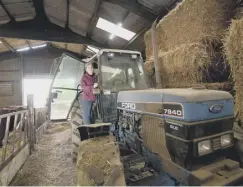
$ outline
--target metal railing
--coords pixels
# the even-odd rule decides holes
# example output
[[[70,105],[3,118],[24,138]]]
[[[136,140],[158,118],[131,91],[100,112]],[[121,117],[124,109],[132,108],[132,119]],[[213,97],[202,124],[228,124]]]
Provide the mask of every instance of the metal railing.
[[[14,112],[6,114],[0,115],[0,131],[5,131],[4,133],[4,137],[2,137],[2,146],[0,150],[2,152],[1,159],[1,164],[2,164],[8,159],[21,149],[27,144],[28,140],[27,135],[28,137],[28,110],[21,110],[23,111]]]

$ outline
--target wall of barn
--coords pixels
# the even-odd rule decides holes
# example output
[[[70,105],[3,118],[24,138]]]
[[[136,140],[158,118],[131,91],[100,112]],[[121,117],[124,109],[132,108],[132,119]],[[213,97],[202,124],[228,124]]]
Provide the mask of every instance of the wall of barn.
[[[38,77],[42,78],[46,77],[50,77],[50,69],[53,63],[54,59],[60,57],[64,51],[51,47],[41,49],[31,50],[27,52],[19,53],[5,53],[0,56],[0,107],[4,107],[12,105],[23,105],[23,79],[25,78]]]
[[[22,103],[22,88],[23,66],[21,61],[21,57],[15,54],[6,54],[8,55],[4,55],[0,56],[0,107],[4,107],[10,105],[21,105]]]
[[[63,51],[53,48],[44,48],[40,50],[33,50],[27,53],[23,53],[23,75],[24,77],[41,76],[49,76],[49,73],[52,65],[55,58],[57,58],[61,56]]]

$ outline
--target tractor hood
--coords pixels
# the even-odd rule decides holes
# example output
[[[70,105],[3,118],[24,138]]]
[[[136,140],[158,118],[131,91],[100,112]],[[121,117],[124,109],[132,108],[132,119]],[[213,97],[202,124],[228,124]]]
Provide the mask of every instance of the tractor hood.
[[[186,121],[190,121],[207,120],[216,118],[231,117],[234,115],[233,104],[234,103],[233,98],[228,92],[212,90],[202,89],[195,89],[191,88],[189,89],[152,89],[146,90],[126,91],[122,91],[118,93],[117,103],[118,109],[141,112],[142,113],[149,113],[158,115],[162,115],[169,118],[173,118],[180,119]]]

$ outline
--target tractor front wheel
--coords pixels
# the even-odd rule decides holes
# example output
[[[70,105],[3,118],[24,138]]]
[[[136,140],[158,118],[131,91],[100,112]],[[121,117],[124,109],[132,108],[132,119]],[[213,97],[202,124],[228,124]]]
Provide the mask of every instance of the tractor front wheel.
[[[78,126],[83,125],[83,110],[78,99],[77,98],[74,102],[71,113],[71,117],[72,133],[72,158],[74,162],[76,162],[77,156],[80,140],[80,136],[79,132],[77,128]]]

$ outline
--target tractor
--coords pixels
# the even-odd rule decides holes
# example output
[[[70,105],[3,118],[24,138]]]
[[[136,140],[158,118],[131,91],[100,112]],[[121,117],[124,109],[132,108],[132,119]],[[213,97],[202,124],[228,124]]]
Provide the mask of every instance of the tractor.
[[[85,60],[80,60],[67,54],[63,54],[56,65],[56,69],[54,78],[50,92],[50,100],[52,103],[50,109],[54,119],[61,115],[65,114],[66,118],[71,117],[72,127],[73,160],[76,160],[80,143],[103,136],[107,137],[114,136],[114,141],[123,147],[139,155],[146,160],[146,164],[151,166],[155,171],[167,173],[172,179],[183,185],[234,185],[243,179],[243,170],[238,162],[229,158],[229,153],[233,150],[234,142],[233,134],[234,104],[233,97],[227,92],[206,89],[201,87],[197,87],[186,89],[148,89],[147,82],[143,67],[143,60],[140,52],[123,50],[103,49],[90,58]],[[80,101],[82,90],[79,84],[84,71],[84,64],[87,62],[93,62],[98,79],[99,88],[92,91],[97,95],[97,99],[92,109],[92,124],[88,125],[83,125],[82,108]]]

